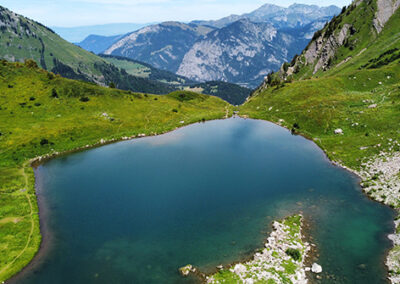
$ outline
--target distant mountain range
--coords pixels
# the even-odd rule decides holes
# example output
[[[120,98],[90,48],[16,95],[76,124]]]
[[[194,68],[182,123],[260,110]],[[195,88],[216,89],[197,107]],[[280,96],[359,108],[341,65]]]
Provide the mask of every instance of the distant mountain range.
[[[197,41],[185,55],[178,69],[177,74],[199,81],[218,80],[237,83],[241,85],[249,86],[254,88],[259,85],[267,74],[274,70],[278,70],[283,62],[290,61],[292,57],[306,46],[314,32],[325,25],[325,20],[317,21],[300,28],[289,28],[279,30],[269,23],[256,23],[244,18],[233,23],[223,28],[211,32],[205,37]]]
[[[218,81],[209,81],[202,83],[197,82],[171,72],[153,67],[149,64],[128,58],[109,55],[99,55],[105,60],[121,69],[125,70],[131,75],[144,78],[173,86],[178,89],[196,92],[217,96],[229,102],[234,105],[239,105],[243,103],[250,94],[250,90],[235,84]]]
[[[0,6],[0,51],[0,59],[5,59],[14,62],[23,62],[28,59],[33,59],[42,68],[68,78],[92,82],[103,86],[114,85],[120,89],[146,93],[165,94],[173,91],[191,87],[199,92],[203,92],[228,99],[233,103],[242,103],[249,94],[250,90],[231,84],[226,88],[226,83],[222,82],[207,84],[208,87],[200,88],[195,84],[199,83],[165,71],[158,71],[154,68],[144,67],[152,70],[150,73],[157,75],[155,79],[151,76],[141,76],[130,73],[124,69],[124,64],[120,65],[85,50],[64,40],[50,29],[39,23],[17,14]],[[170,77],[182,78],[182,82],[178,84]],[[210,89],[219,84],[224,87]],[[229,97],[229,90],[235,90]]]
[[[316,20],[328,17],[329,18],[341,12],[337,6],[320,7],[315,5],[294,4],[286,8],[271,4],[266,4],[250,13],[239,15],[233,15],[214,21],[193,21],[194,24],[211,26],[217,28],[222,28],[242,19],[248,19],[253,22],[268,22],[272,24],[277,28],[285,28],[290,27],[292,28],[304,26]]]
[[[156,67],[174,72],[178,70],[183,58],[197,40],[198,40],[214,29],[205,26],[201,26],[194,24],[187,24],[176,22],[166,22],[160,24],[149,26],[126,35],[111,46],[103,53],[127,57],[146,62]]]
[[[215,21],[194,21],[188,24],[176,22],[168,22],[149,26],[125,35],[118,39],[108,48],[104,52],[105,54],[122,56],[146,62],[158,68],[168,70],[191,79],[200,81],[219,80],[238,84],[252,88],[257,87],[268,73],[278,70],[282,63],[291,59],[295,55],[303,50],[316,31],[320,29],[335,15],[340,13],[341,9],[335,6],[323,7],[296,4],[286,8],[268,4],[251,13],[238,16],[234,15]],[[110,42],[110,38],[97,38],[92,45],[86,41],[79,45],[95,52],[95,46],[103,48],[105,40]]]
[[[77,45],[88,51],[98,54],[102,53],[112,45],[119,40],[125,36],[123,35],[106,36],[96,35],[89,35],[89,36],[79,43],[75,44]]]
[[[72,43],[76,43],[80,42],[90,35],[112,36],[125,34],[139,29],[154,23],[141,24],[139,23],[113,23],[115,24],[95,25],[86,26],[70,27],[49,27],[54,31],[63,38]]]

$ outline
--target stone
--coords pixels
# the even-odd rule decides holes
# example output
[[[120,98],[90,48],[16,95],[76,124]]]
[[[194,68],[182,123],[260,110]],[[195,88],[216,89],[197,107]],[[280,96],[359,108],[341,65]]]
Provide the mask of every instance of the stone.
[[[334,133],[338,135],[343,135],[343,130],[339,128],[340,129],[335,129]]]
[[[196,272],[196,270],[193,266],[189,264],[190,265],[187,265],[181,268],[179,268],[179,272],[184,276],[186,277],[187,276],[192,272]]]
[[[322,272],[322,268],[319,264],[315,263],[314,263],[311,268],[311,270],[312,272],[317,274]]]
[[[242,264],[236,264],[234,268],[234,272],[237,274],[244,273],[247,271],[246,267]]]

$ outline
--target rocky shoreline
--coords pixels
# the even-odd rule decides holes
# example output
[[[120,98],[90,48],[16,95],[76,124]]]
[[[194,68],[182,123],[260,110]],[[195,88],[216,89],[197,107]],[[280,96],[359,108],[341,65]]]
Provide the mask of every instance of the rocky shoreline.
[[[273,222],[273,231],[268,238],[264,248],[255,254],[250,261],[235,264],[230,267],[226,268],[219,266],[217,273],[210,275],[205,275],[199,272],[199,270],[191,265],[188,265],[178,270],[183,276],[187,276],[192,273],[202,278],[205,283],[215,284],[222,283],[243,283],[250,284],[263,282],[264,283],[297,283],[301,284],[308,283],[306,272],[311,271],[315,273],[322,273],[322,267],[315,263],[310,267],[306,267],[306,260],[311,249],[312,244],[304,241],[303,226],[304,219],[302,215],[295,215],[286,218],[280,221]]]
[[[382,151],[380,154],[370,158],[365,158],[359,170],[355,170],[345,166],[342,162],[331,160],[327,157],[331,163],[348,171],[354,174],[360,178],[363,192],[372,200],[382,203],[395,209],[398,215],[394,223],[396,229],[394,233],[387,237],[393,242],[393,247],[388,253],[385,264],[388,269],[390,282],[394,284],[400,284],[400,152],[396,152],[394,146],[400,146],[400,142],[389,138],[390,153]],[[283,123],[283,119],[278,121],[270,121],[289,130],[291,129]],[[298,134],[316,143],[316,140],[299,132]],[[325,153],[327,152],[323,147],[319,146]],[[241,115],[242,118],[249,118],[245,115]],[[382,147],[379,144],[375,147]]]
[[[400,202],[400,152],[390,153],[381,152],[379,155],[363,163],[360,171],[354,172],[362,178],[362,184],[363,189],[372,199],[395,208],[399,214]],[[398,216],[394,223],[395,223],[396,231],[387,237],[393,242],[393,247],[390,251],[387,257],[386,262],[389,272],[389,278],[392,283],[400,283],[400,220]],[[397,144],[399,144],[395,141],[393,142]]]
[[[362,190],[373,200],[394,208],[399,215],[394,221],[396,231],[387,237],[393,242],[393,247],[388,254],[385,263],[388,269],[390,282],[394,284],[400,284],[400,211],[400,152],[388,153],[382,152],[379,154],[372,158],[364,160],[359,171],[355,170],[349,168],[338,162],[333,163],[353,173],[361,178],[361,182]],[[392,144],[399,145],[398,141],[394,141]]]

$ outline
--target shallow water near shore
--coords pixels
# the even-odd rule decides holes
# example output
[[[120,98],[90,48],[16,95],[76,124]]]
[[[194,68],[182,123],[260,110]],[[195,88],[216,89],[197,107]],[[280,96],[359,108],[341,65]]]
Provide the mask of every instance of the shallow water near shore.
[[[302,211],[311,226],[309,233],[318,249],[319,261],[323,268],[323,283],[386,283],[385,254],[391,245],[386,235],[393,231],[394,212],[389,208],[370,200],[362,193],[357,180],[352,174],[331,164],[320,149],[313,143],[300,136],[293,136],[285,129],[268,122],[234,118],[189,126],[164,135],[122,142],[54,159],[40,166],[36,171],[39,197],[46,203],[46,234],[51,234],[49,249],[36,260],[36,264],[15,279],[17,283],[187,283],[192,281],[179,276],[178,268],[190,263],[209,273],[219,264],[228,264],[251,256],[263,243],[271,229],[271,221]]]

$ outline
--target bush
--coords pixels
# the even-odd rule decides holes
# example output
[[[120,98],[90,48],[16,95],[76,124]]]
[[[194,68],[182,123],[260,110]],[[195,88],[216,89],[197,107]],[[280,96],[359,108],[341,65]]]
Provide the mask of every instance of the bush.
[[[116,88],[116,86],[114,82],[110,82],[109,84],[109,88],[113,88],[112,89]]]
[[[47,139],[43,138],[42,140],[41,138],[40,145],[42,146],[50,144],[49,143],[49,141]]]
[[[299,250],[298,249],[288,248],[285,253],[289,256],[293,258],[296,261],[301,260],[301,254]]]
[[[81,97],[80,100],[82,102],[88,102],[90,99],[87,97]]]
[[[52,92],[51,97],[54,98],[58,98],[59,97],[57,91],[54,89],[52,89]]]
[[[34,69],[38,68],[38,67],[37,63],[33,60],[32,59],[28,59],[26,60],[25,61],[25,66],[29,68],[34,68]]]
[[[178,113],[178,110],[176,109],[172,109],[172,112]]]

